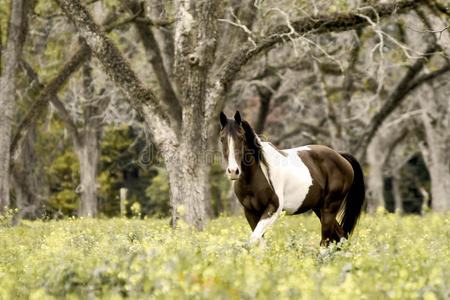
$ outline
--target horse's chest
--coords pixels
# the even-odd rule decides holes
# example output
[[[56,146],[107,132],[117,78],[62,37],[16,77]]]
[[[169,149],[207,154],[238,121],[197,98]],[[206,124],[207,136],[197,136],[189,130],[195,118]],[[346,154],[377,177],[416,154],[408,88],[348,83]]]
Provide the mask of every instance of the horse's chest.
[[[244,208],[251,211],[255,211],[259,212],[264,210],[271,201],[275,201],[274,197],[276,197],[270,189],[258,190],[258,191],[246,189],[241,187],[241,188],[237,187],[239,188],[235,188],[236,195]]]
[[[277,194],[282,198],[281,200],[283,208],[288,214],[294,214],[301,206],[308,193],[309,189],[312,184],[312,178],[308,169],[298,155],[297,150],[285,150],[287,156],[282,158],[283,159],[282,163],[272,163],[273,167],[270,171],[271,180]]]

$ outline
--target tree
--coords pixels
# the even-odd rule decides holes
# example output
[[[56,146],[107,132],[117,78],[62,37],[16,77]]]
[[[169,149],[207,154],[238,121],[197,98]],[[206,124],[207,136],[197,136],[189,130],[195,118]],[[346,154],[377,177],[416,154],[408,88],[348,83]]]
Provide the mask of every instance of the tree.
[[[8,27],[6,47],[1,54],[1,67],[0,90],[2,94],[0,98],[0,106],[4,112],[0,116],[0,212],[2,212],[5,206],[9,206],[10,202],[9,176],[10,172],[10,152],[12,121],[14,119],[16,90],[16,84],[19,61],[28,28],[28,16],[30,9],[33,5],[33,1],[23,0],[10,0],[10,15],[8,23]]]
[[[425,162],[429,171],[431,179],[431,187],[432,207],[433,211],[445,211],[450,209],[449,192],[450,194],[450,134],[448,128],[450,120],[450,96],[448,82],[444,80],[433,83],[429,85],[428,89],[421,93],[419,102],[422,109],[421,117],[425,131],[425,143],[426,147],[424,153]]]
[[[256,43],[249,41],[231,54],[217,70],[211,67],[215,64],[218,35],[218,19],[223,3],[219,1],[197,1],[193,2],[175,1],[176,14],[173,34],[174,48],[174,57],[173,62],[177,100],[162,96],[158,97],[152,90],[145,88],[116,47],[94,22],[87,11],[78,1],[58,0],[60,6],[89,46],[93,53],[101,62],[106,72],[127,95],[135,109],[141,113],[165,162],[169,177],[173,212],[173,223],[178,217],[178,207],[183,204],[186,209],[186,221],[201,230],[205,225],[206,211],[205,206],[208,199],[208,186],[209,164],[207,154],[217,135],[216,119],[225,102],[225,94],[243,66],[260,53],[264,53],[283,40],[294,28],[296,35],[310,32],[317,34],[349,30],[367,25],[369,21],[362,14],[369,18],[382,17],[409,9],[418,5],[419,1],[405,1],[381,4],[355,12],[326,15],[318,15],[314,18],[304,17],[293,21],[288,25],[275,26],[262,38]]]

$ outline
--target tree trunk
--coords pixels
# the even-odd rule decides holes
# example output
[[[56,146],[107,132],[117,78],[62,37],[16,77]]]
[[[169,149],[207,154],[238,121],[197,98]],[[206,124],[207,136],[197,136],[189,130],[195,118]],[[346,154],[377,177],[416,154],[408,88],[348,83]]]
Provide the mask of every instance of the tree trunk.
[[[24,41],[27,28],[27,5],[29,1],[23,0],[10,0],[10,15],[8,25],[6,48],[2,51],[1,66],[0,91],[1,95],[0,100],[0,105],[2,112],[0,115],[0,214],[6,206],[10,206],[10,189],[9,185],[10,159],[11,130],[15,112],[16,80],[19,59]]]
[[[423,110],[422,119],[424,125],[428,151],[428,156],[425,160],[430,174],[431,182],[432,211],[445,211],[450,209],[450,200],[449,196],[450,192],[450,135],[448,126],[450,118],[449,98],[450,94],[448,91],[448,83],[443,82],[441,87],[436,86],[432,86],[432,99],[426,95],[421,95],[420,100],[420,104]]]
[[[38,216],[39,212],[42,207],[42,201],[45,197],[44,187],[46,186],[45,177],[42,167],[38,166],[38,158],[35,150],[36,128],[36,124],[34,123],[25,138],[18,156],[15,160],[12,171],[12,183],[14,188],[15,200],[15,206],[18,210],[17,219],[34,219]]]
[[[367,151],[367,161],[369,164],[369,172],[367,177],[367,212],[373,215],[376,211],[379,206],[385,207],[384,192],[383,165],[384,165],[383,152],[378,146],[380,141],[378,140],[378,136],[376,136],[370,144]]]
[[[97,128],[91,128],[87,127],[81,145],[76,146],[75,151],[80,164],[80,185],[77,189],[80,195],[78,207],[78,217],[97,217],[98,213],[97,186],[96,180],[98,173],[98,167],[101,150],[100,145],[100,139],[101,141],[100,132]]]
[[[206,217],[206,203],[210,201],[209,192],[209,174],[210,166],[204,155],[204,151],[198,150],[206,147],[201,142],[191,138],[174,151],[175,155],[168,153],[161,153],[164,157],[166,166],[168,172],[170,187],[170,198],[172,209],[172,226],[175,226],[178,218],[184,218],[189,225],[193,226],[202,231],[205,227]]]

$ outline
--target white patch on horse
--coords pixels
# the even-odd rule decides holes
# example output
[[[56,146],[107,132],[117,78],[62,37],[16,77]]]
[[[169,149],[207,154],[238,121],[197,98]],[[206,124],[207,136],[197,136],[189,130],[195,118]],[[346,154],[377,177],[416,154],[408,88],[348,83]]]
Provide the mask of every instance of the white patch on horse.
[[[229,151],[228,164],[228,169],[232,170],[233,171],[237,169],[238,169],[238,165],[236,161],[234,147],[234,141],[232,137],[230,135],[229,137],[228,143],[229,147]],[[233,173],[234,175],[234,172]]]
[[[302,147],[292,148],[294,149],[289,149],[289,150],[304,151],[310,151],[311,149],[310,147],[306,146],[300,146]]]
[[[263,219],[262,219],[258,222],[256,227],[254,231],[252,233],[250,237],[250,243],[254,244],[258,242],[258,239],[261,243],[262,242],[262,238],[264,234],[267,230],[274,222],[278,217],[282,209],[280,205],[279,207],[275,213],[271,216],[267,218]]]
[[[308,147],[304,147],[282,150],[280,150],[286,154],[286,157],[282,154],[269,143],[261,142],[263,151],[269,170],[266,170],[262,163],[261,167],[266,178],[271,181],[275,192],[278,196],[281,208],[289,214],[295,213],[302,205],[312,183],[312,178],[309,170],[298,155],[298,151],[307,150],[312,150]]]

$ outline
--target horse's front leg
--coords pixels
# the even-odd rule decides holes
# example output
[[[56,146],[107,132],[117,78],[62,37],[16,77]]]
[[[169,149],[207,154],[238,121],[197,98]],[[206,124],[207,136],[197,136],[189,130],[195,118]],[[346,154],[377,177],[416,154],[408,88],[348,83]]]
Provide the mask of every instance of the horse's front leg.
[[[266,208],[263,213],[250,237],[250,243],[252,244],[256,244],[261,243],[261,245],[263,245],[263,241],[262,239],[264,234],[267,230],[274,222],[277,219],[281,212],[282,207],[278,204],[270,203]]]

